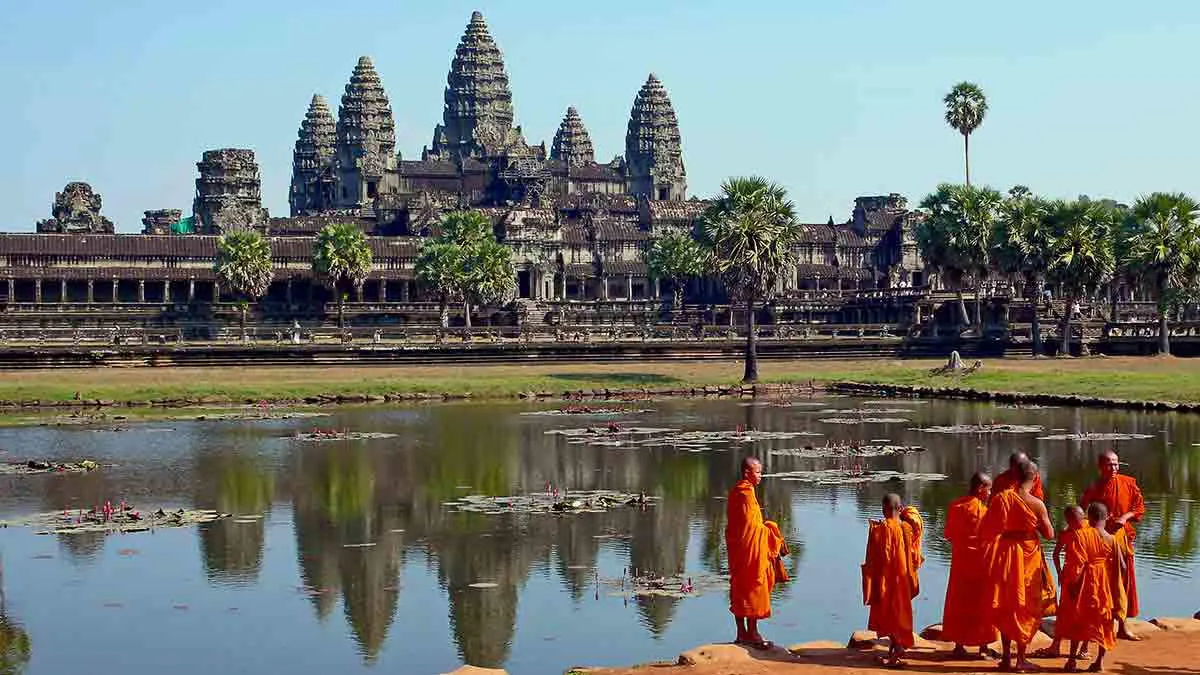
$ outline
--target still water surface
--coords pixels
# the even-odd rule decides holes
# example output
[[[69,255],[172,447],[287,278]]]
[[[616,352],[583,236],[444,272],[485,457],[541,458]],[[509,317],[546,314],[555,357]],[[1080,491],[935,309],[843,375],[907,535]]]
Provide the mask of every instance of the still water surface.
[[[747,451],[765,457],[768,473],[839,468],[946,474],[947,480],[821,485],[767,478],[759,499],[792,541],[793,582],[780,588],[765,635],[783,643],[842,638],[865,623],[858,582],[867,518],[876,516],[880,496],[893,489],[927,514],[927,559],[915,610],[920,626],[939,620],[949,553],[940,533],[946,507],[975,469],[1002,469],[1010,450],[1024,448],[1041,464],[1052,509],[1075,499],[1094,476],[1095,451],[1115,444],[1145,491],[1149,513],[1139,529],[1139,584],[1146,615],[1190,615],[1200,607],[1198,529],[1200,519],[1200,416],[1063,409],[1023,410],[968,403],[830,398],[798,400],[791,408],[729,401],[661,401],[613,405],[654,410],[620,417],[620,424],[686,430],[729,431],[739,428],[821,434],[743,444],[715,443],[689,448],[574,443],[550,430],[606,425],[607,420],[522,414],[554,405],[475,404],[341,410],[326,418],[261,421],[159,422],[113,430],[45,427],[0,430],[1,457],[92,458],[117,465],[88,475],[0,477],[0,518],[125,499],[141,507],[213,508],[263,519],[126,535],[37,535],[25,528],[1,529],[0,672],[157,674],[260,673],[446,672],[462,663],[507,668],[513,675],[561,673],[567,666],[621,664],[669,658],[697,644],[728,639],[731,628],[724,595],[626,600],[595,584],[595,577],[619,577],[625,568],[701,576],[721,572],[725,496]],[[454,511],[444,503],[472,494],[509,495],[545,490],[546,486],[644,491],[662,498],[654,507],[575,515],[492,516]],[[854,460],[774,455],[770,451],[872,438],[926,447],[925,453]],[[991,422],[1041,425],[1045,433],[956,435],[923,432],[921,426]],[[396,434],[395,438],[314,443],[289,438],[297,432],[330,427]],[[1142,433],[1150,438],[1098,443],[1036,438],[1062,432]],[[891,410],[867,416],[906,421],[833,425],[819,420],[860,414],[820,412],[867,407]]]

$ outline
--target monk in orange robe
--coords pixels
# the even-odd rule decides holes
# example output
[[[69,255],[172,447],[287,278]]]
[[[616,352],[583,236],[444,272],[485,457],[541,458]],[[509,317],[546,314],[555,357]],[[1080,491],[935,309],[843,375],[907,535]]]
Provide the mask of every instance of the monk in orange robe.
[[[918,570],[920,563],[920,553],[916,546],[916,536],[911,524],[901,519],[902,504],[898,494],[888,494],[882,501],[883,520],[872,520],[869,525],[865,561],[862,567],[864,604],[870,606],[868,629],[890,640],[889,652],[881,662],[888,667],[904,667],[901,658],[906,650],[914,645],[912,600],[919,592]]]
[[[981,591],[987,580],[985,562],[986,542],[980,538],[980,526],[986,513],[992,482],[987,474],[981,472],[972,475],[968,494],[953,501],[948,508],[944,532],[945,539],[951,544],[951,564],[943,617],[942,640],[955,643],[954,658],[968,658],[966,646],[978,646],[982,656],[988,645],[996,639],[996,632],[985,619],[991,606],[989,600]]]
[[[1009,460],[1009,468],[995,477],[991,493],[992,497],[1001,492],[1018,487],[1022,483],[1021,465],[1031,461],[1025,452],[1018,451],[1011,454]],[[1040,474],[1036,478],[1033,486],[1030,491],[1033,496],[1044,502],[1045,496]]]
[[[1098,656],[1088,669],[1092,673],[1102,671],[1104,655],[1115,646],[1114,617],[1119,580],[1112,577],[1112,571],[1119,571],[1123,561],[1113,536],[1103,529],[1109,513],[1102,502],[1093,502],[1088,509],[1088,519],[1091,526],[1077,530],[1066,551],[1066,559],[1060,579],[1063,587],[1063,601],[1060,605],[1060,615],[1064,604],[1068,605],[1070,619],[1066,625],[1056,624],[1056,634],[1071,641],[1069,657],[1064,669],[1067,672],[1076,672],[1080,644],[1091,640],[1098,644]]]
[[[762,480],[762,464],[756,458],[746,458],[742,464],[742,477],[730,491],[727,503],[727,523],[725,535],[729,561],[730,583],[730,610],[734,616],[737,629],[736,643],[769,650],[773,645],[761,636],[757,627],[758,620],[771,617],[770,594],[776,582],[788,580],[780,559],[789,553],[777,523],[765,521],[755,494],[755,488]]]
[[[1037,466],[1030,462],[1021,465],[1023,481],[1018,487],[993,495],[981,526],[981,537],[990,542],[986,560],[988,579],[984,591],[990,604],[989,623],[1000,632],[1003,648],[1001,671],[1013,671],[1012,643],[1016,641],[1017,649],[1015,668],[1020,671],[1035,669],[1027,660],[1027,646],[1039,629],[1041,621],[1055,603],[1056,591],[1041,549],[1039,537],[1051,538],[1055,535],[1044,504],[1030,493],[1038,473]]]
[[[1061,656],[1061,645],[1064,633],[1072,619],[1071,611],[1074,604],[1068,596],[1069,589],[1063,584],[1063,573],[1062,554],[1074,544],[1078,530],[1089,527],[1085,512],[1079,506],[1071,505],[1064,509],[1065,528],[1058,533],[1052,557],[1060,589],[1060,597],[1057,607],[1054,635],[1051,645],[1034,653],[1034,658],[1055,658]],[[1085,652],[1088,644],[1084,642],[1082,648]]]
[[[1110,450],[1101,454],[1098,460],[1099,479],[1084,492],[1080,504],[1085,507],[1094,502],[1103,503],[1109,512],[1105,528],[1111,534],[1124,533],[1116,539],[1124,558],[1123,591],[1126,601],[1125,609],[1118,617],[1118,637],[1127,640],[1138,640],[1128,630],[1125,618],[1137,616],[1140,611],[1135,577],[1134,554],[1136,535],[1135,524],[1145,516],[1145,507],[1142,493],[1134,477],[1119,474],[1120,461],[1117,454]]]

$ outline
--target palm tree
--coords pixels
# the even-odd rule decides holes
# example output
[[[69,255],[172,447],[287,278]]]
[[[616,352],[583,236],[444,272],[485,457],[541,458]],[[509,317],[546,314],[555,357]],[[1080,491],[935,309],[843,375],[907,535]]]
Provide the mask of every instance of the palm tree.
[[[451,300],[462,302],[466,332],[463,339],[469,339],[471,326],[470,307],[473,301],[483,304],[503,302],[511,298],[516,288],[511,249],[497,242],[491,223],[486,216],[477,211],[461,211],[448,214],[440,223],[438,236],[423,245],[416,261],[416,274],[418,279],[439,294],[442,328],[448,327],[448,305]]]
[[[425,242],[420,248],[415,264],[415,275],[417,280],[437,293],[439,300],[440,325],[443,330],[449,326],[449,304],[452,300],[457,302],[465,296],[466,279],[465,274],[465,256],[462,247],[456,244],[435,241]]]
[[[325,226],[315,237],[312,263],[313,269],[317,276],[324,278],[337,297],[339,328],[344,328],[343,297],[340,287],[345,284],[357,289],[366,279],[372,266],[372,253],[368,240],[359,228],[353,223],[336,223]]]
[[[947,124],[962,134],[964,142],[964,155],[966,174],[965,183],[970,186],[969,137],[982,123],[988,108],[986,97],[978,86],[969,82],[960,82],[943,98],[946,107],[945,118]]]
[[[1106,203],[1081,200],[1071,202],[1055,201],[1049,205],[1049,217],[1052,244],[1048,276],[1058,283],[1064,307],[1060,349],[1060,354],[1069,355],[1072,309],[1088,288],[1110,280],[1115,269],[1114,245],[1111,236],[1115,220],[1120,217],[1120,211]]]
[[[258,231],[250,229],[239,229],[222,234],[218,240],[214,271],[219,283],[223,284],[239,297],[240,319],[242,338],[245,339],[246,317],[249,302],[256,302],[266,294],[273,277],[273,268],[269,241]]]
[[[1048,220],[1050,206],[1046,201],[1031,194],[1027,188],[1019,191],[1015,187],[1001,205],[992,238],[997,266],[1004,272],[1019,276],[1034,289],[1032,307],[1032,352],[1035,357],[1043,353],[1041,334],[1040,306],[1051,254],[1052,237]]]
[[[981,323],[979,285],[989,272],[992,232],[997,220],[1002,199],[998,192],[990,188],[981,188],[964,185],[943,184],[921,202],[921,206],[929,215],[918,224],[915,235],[922,256],[945,277],[955,289],[962,321],[979,332]],[[974,287],[976,296],[975,315],[972,320],[967,313],[963,292],[965,286]]]
[[[705,251],[690,233],[677,232],[668,234],[657,239],[645,253],[644,258],[652,277],[658,279],[666,279],[671,282],[673,295],[672,310],[677,313],[682,307],[684,287],[688,279],[701,276],[704,272],[705,260]]]
[[[1157,192],[1141,198],[1134,204],[1126,233],[1123,262],[1127,262],[1131,271],[1150,285],[1156,297],[1159,315],[1159,355],[1169,355],[1170,349],[1168,322],[1168,309],[1179,297],[1196,284],[1196,263],[1200,255],[1200,225],[1197,221],[1200,214],[1200,204],[1185,194]]]
[[[787,197],[785,189],[760,177],[738,177],[727,180],[722,186],[722,193],[702,214],[700,226],[701,242],[709,251],[709,266],[722,280],[732,298],[739,298],[745,303],[747,335],[743,383],[756,382],[758,377],[757,363],[755,313],[757,303],[772,298],[781,273],[792,267],[794,260],[793,246],[799,239],[802,229],[796,218],[794,205]]]
[[[474,302],[482,305],[506,303],[512,299],[516,290],[516,278],[512,260],[512,249],[498,242],[489,232],[489,236],[477,242],[467,249],[466,268],[466,291],[467,305],[464,310],[466,328],[469,334],[471,328],[470,311],[470,303]]]

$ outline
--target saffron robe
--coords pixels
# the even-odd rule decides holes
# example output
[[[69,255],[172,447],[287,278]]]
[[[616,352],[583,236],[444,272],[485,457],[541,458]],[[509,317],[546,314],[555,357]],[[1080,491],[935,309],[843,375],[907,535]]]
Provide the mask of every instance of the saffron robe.
[[[1136,537],[1135,522],[1139,522],[1145,515],[1145,506],[1141,491],[1133,477],[1118,474],[1106,481],[1097,481],[1085,491],[1081,500],[1081,506],[1086,509],[1088,504],[1098,501],[1105,504],[1109,512],[1110,519],[1105,529],[1115,535],[1121,530],[1125,536],[1117,541],[1125,558],[1124,593],[1126,600],[1125,614],[1129,617],[1137,616],[1140,611],[1136,582],[1134,562],[1134,544]],[[1134,514],[1130,520],[1126,522],[1123,528],[1115,524],[1115,519],[1129,512]]]
[[[993,483],[991,498],[993,499],[1001,492],[1019,487],[1022,481],[1022,477],[1019,471],[1015,471],[1011,468],[995,476]],[[1030,490],[1031,494],[1040,500],[1045,501],[1044,491],[1042,481],[1039,473],[1035,478]]]
[[[782,535],[776,523],[764,520],[753,486],[748,480],[741,480],[731,490],[727,503],[727,522],[725,534],[729,562],[730,582],[730,610],[737,618],[764,619],[771,617],[770,593],[777,581],[786,581],[787,577],[779,558],[786,549]]]
[[[1071,639],[1065,636],[1071,631],[1070,625],[1074,619],[1074,611],[1075,603],[1064,578],[1065,567],[1059,577],[1060,596],[1056,609],[1054,629],[1056,639]],[[1086,520],[1077,525],[1071,526],[1059,533],[1056,545],[1056,550],[1067,552],[1074,546],[1079,530],[1091,527]]]
[[[1056,592],[1040,543],[1037,514],[1026,504],[1016,490],[1007,490],[993,497],[981,524],[981,537],[989,542],[986,562],[988,578],[984,591],[989,603],[989,624],[1004,636],[1022,643],[1029,643],[1038,630],[1042,619],[1055,612]]]
[[[985,563],[986,543],[980,536],[980,529],[987,507],[980,499],[969,495],[955,500],[949,505],[944,532],[945,539],[951,544],[951,565],[943,615],[942,640],[970,646],[991,644],[996,638],[996,631],[987,621],[991,601],[981,590],[986,586],[987,574]]]
[[[892,640],[894,645],[910,649],[915,643],[913,623],[912,599],[919,593],[918,561],[914,546],[916,539],[911,525],[896,518],[870,522],[865,559],[862,568],[864,603],[870,606],[868,629]]]
[[[912,529],[912,541],[911,545],[916,566],[918,568],[924,563],[923,548],[923,542],[924,522],[923,518],[915,506],[906,506],[901,511],[899,515],[900,520],[910,525]]]
[[[1120,581],[1112,577],[1117,551],[1116,543],[1095,527],[1077,529],[1067,549],[1061,582],[1063,587],[1063,600],[1060,604],[1060,617],[1065,605],[1069,610],[1070,619],[1064,626],[1060,619],[1056,624],[1056,635],[1062,639],[1078,641],[1095,641],[1106,649],[1112,649],[1115,644],[1114,615]]]

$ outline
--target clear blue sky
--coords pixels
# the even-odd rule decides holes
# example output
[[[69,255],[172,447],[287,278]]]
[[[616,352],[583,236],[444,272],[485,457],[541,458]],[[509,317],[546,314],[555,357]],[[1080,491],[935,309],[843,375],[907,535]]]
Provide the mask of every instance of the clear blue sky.
[[[698,0],[473,0],[311,2],[300,0],[47,0],[5,3],[0,33],[0,148],[0,230],[31,231],[67,180],[88,180],[104,197],[104,211],[123,232],[138,232],[143,209],[191,208],[195,163],[206,148],[254,148],[262,170],[264,202],[274,215],[286,215],[291,153],[299,123],[312,93],[323,93],[335,108],[358,55],[373,57],[396,115],[398,149],[415,159],[440,119],[446,71],[472,9],[482,10],[507,60],[517,115],[529,142],[550,141],[567,105],[577,105],[603,161],[623,151],[625,127],[633,97],[651,70],[664,80],[680,120],[690,192],[709,196],[729,174],[760,173],[786,185],[805,220],[845,219],[855,196],[899,191],[915,203],[938,182],[962,180],[961,138],[943,124],[941,97],[964,78],[982,85],[991,103],[987,119],[972,139],[973,179],[1005,189],[1018,182],[1052,196],[1108,196],[1127,201],[1148,190],[1200,191],[1196,121],[1200,108],[1200,1],[1162,0],[1146,5],[1125,0],[1014,0],[1004,3],[922,1]]]

